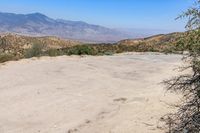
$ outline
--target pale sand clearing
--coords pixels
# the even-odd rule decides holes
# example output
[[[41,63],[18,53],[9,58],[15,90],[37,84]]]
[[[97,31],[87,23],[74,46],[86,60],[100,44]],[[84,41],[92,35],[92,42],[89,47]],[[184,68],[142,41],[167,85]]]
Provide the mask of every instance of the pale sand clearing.
[[[165,132],[157,128],[163,124],[158,120],[165,114],[174,111],[174,109],[166,105],[177,102],[177,95],[165,93],[163,86],[160,82],[177,74],[173,69],[178,67],[181,63],[181,55],[172,55],[150,54],[151,53],[142,54],[132,53],[112,56],[94,57],[67,57],[65,56],[52,58],[48,57],[44,57],[40,59],[23,60],[15,62],[10,62],[0,66],[0,133],[69,133],[73,132],[84,133],[160,133]]]

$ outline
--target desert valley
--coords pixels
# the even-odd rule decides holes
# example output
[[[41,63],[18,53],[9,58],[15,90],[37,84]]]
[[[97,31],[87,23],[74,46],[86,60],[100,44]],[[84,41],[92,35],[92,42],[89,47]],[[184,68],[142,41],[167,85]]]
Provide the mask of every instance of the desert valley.
[[[175,69],[181,65],[181,61],[182,55],[180,55],[181,48],[178,47],[176,43],[178,37],[184,35],[184,33],[179,33],[161,34],[145,38],[131,39],[120,40],[114,43],[104,42],[100,43],[96,42],[86,42],[78,38],[76,40],[53,36],[39,35],[33,31],[33,33],[16,33],[8,29],[19,29],[19,27],[15,28],[4,25],[0,30],[5,30],[10,32],[0,34],[0,63],[0,83],[0,104],[4,108],[0,108],[0,133],[83,133],[132,133],[133,131],[139,133],[158,133],[167,131],[165,124],[162,120],[163,116],[178,109],[169,105],[172,104],[177,104],[180,99],[175,95],[166,91],[162,82],[178,73]],[[24,23],[29,22],[29,17],[34,18],[32,23],[39,21],[44,22],[48,20],[46,16],[39,14],[32,14],[25,18]],[[41,25],[34,24],[32,29],[41,29]],[[1,16],[13,16],[6,14]],[[60,24],[66,25],[64,21]],[[12,17],[8,20],[12,22]]]

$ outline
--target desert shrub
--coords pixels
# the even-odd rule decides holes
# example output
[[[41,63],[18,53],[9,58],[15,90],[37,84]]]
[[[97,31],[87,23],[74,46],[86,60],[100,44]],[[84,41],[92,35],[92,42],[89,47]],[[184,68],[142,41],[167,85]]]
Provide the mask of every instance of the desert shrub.
[[[0,53],[0,63],[6,62],[7,61],[14,60],[15,59],[13,55],[11,54],[2,53],[1,55]]]
[[[5,38],[0,38],[0,48],[3,49],[4,52],[7,46],[7,42]]]
[[[61,50],[55,49],[50,49],[46,51],[45,54],[52,57],[55,56],[63,55],[64,54]]]
[[[97,51],[91,46],[87,45],[76,45],[78,46],[74,46],[70,48],[68,48],[64,50],[67,55],[97,55]]]
[[[26,50],[25,54],[25,58],[38,57],[42,55],[43,51],[42,52],[43,46],[39,44],[33,44],[31,48]]]
[[[93,45],[90,45],[94,48],[92,49],[95,49],[95,53],[98,55],[105,55],[106,52],[113,52],[114,51],[112,47],[114,47],[110,44],[97,44]]]
[[[165,54],[169,54],[174,53],[176,52],[171,48],[165,48],[167,49],[163,49],[161,52]]]
[[[112,51],[108,51],[103,54],[106,55],[110,56],[114,54]]]

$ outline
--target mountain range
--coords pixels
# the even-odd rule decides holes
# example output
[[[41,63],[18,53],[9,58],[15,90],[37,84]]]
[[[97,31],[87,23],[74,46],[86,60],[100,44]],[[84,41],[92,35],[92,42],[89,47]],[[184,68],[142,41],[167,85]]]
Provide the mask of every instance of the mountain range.
[[[72,39],[81,41],[92,42],[114,42],[131,37],[127,34],[117,30],[108,28],[102,26],[90,24],[80,21],[72,21],[60,19],[54,19],[46,16],[46,15],[39,13],[26,14],[22,14],[6,13],[0,12],[0,33],[15,33],[23,35],[38,36],[56,36],[65,39]]]

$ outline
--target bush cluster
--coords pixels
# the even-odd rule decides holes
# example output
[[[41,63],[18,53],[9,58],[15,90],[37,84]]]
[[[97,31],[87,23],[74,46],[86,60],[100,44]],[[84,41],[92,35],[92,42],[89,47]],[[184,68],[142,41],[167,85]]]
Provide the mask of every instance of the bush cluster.
[[[7,61],[13,60],[17,59],[11,54],[2,53],[1,55],[0,53],[0,63],[3,63]]]

